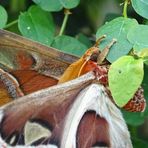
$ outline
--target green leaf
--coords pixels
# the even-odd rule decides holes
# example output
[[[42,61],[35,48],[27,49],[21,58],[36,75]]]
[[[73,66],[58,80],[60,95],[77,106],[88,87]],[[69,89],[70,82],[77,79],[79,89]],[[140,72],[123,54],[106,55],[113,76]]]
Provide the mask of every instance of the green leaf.
[[[147,49],[143,49],[138,53],[139,57],[144,57],[142,58],[147,57],[148,57],[148,47]]]
[[[22,34],[22,35],[26,37],[42,43],[49,46],[52,42],[54,38],[55,28],[51,14],[47,13],[37,6],[31,6],[28,11],[21,14],[19,17],[18,23],[19,29]]]
[[[148,57],[145,57],[144,60],[144,62],[147,66],[148,64]]]
[[[0,4],[0,29],[4,28],[7,22],[7,20],[8,16],[6,11]]]
[[[36,4],[40,6],[43,10],[50,11],[60,11],[63,7],[69,9],[76,7],[80,2],[80,0],[33,0]]]
[[[65,9],[66,8],[70,9],[76,7],[80,2],[80,0],[59,0]]]
[[[143,17],[148,19],[148,1],[146,0],[130,0],[132,1],[132,5],[134,9],[137,13]]]
[[[115,38],[117,39],[117,43],[111,47],[110,51],[107,57],[107,58],[110,62],[114,62],[116,60],[120,57],[124,55],[128,54],[132,47],[132,45],[127,39],[127,34],[132,27],[137,25],[138,24],[136,20],[135,19],[131,19],[127,18],[119,17],[105,24],[105,25],[98,29],[96,36],[98,38],[103,35],[106,34],[107,36],[107,38],[101,43],[100,48],[104,48],[111,42],[113,38]]]
[[[112,95],[115,102],[119,107],[123,107],[133,96],[142,82],[144,74],[143,65],[143,60],[141,59],[135,59],[134,57],[130,56],[123,56],[113,63],[110,68],[109,71],[108,78],[109,76],[109,87]]]
[[[72,37],[64,35],[60,36],[57,36],[51,46],[63,51],[64,52],[79,56],[82,56],[87,49],[87,47],[76,39]]]
[[[33,0],[36,4],[40,6],[43,10],[49,11],[53,12],[51,11],[60,11],[63,7],[59,0]]]
[[[147,148],[148,146],[148,142],[141,139],[136,138],[132,138],[133,148]]]
[[[145,48],[148,48],[148,25],[139,25],[135,26],[132,28],[131,29],[128,33],[127,36],[128,40],[133,44],[134,44],[133,48],[138,51]]]
[[[81,33],[79,33],[76,37],[80,42],[87,46],[87,48],[89,48],[93,45],[92,44],[88,37]]]
[[[104,22],[112,21],[112,20],[117,18],[122,16],[120,15],[122,14],[114,13],[107,13],[105,17],[103,22],[106,23]]]
[[[148,65],[148,48],[146,49],[142,49],[138,54],[139,57],[142,57],[145,64]]]
[[[144,113],[134,112],[130,112],[123,110],[122,109],[123,116],[127,124],[134,126],[138,126],[144,123]]]

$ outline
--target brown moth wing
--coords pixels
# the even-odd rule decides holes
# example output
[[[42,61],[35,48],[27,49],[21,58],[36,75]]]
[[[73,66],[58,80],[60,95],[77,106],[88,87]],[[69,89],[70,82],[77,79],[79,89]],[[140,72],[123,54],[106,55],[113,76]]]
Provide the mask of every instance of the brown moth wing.
[[[51,131],[52,130],[56,127],[58,127],[58,124],[62,121],[64,121],[65,114],[68,112],[69,108],[74,100],[74,99],[82,88],[91,83],[95,78],[94,74],[91,72],[79,78],[72,81],[51,87],[31,94],[23,97],[20,99],[14,101],[0,108],[1,116],[1,122],[0,127],[1,131],[0,131],[2,138],[9,142],[9,139],[15,135],[22,135],[22,132],[26,122],[29,120],[38,119],[42,120],[47,123],[50,127]]]
[[[0,102],[0,106],[5,104],[11,101],[12,101],[12,97],[9,95],[7,90],[4,84],[0,81],[0,97],[1,101]]]
[[[28,121],[34,121],[32,122],[42,121],[41,124],[45,122],[51,132],[48,136],[38,141],[33,143],[36,145],[46,145],[47,148],[50,143],[60,148],[83,148],[98,147],[102,146],[107,147],[119,147],[123,148],[125,147],[132,148],[129,132],[119,109],[115,106],[107,95],[103,86],[99,84],[91,84],[94,83],[95,77],[94,73],[90,72],[74,80],[39,91],[23,97],[8,104],[0,108],[1,118],[0,127],[0,131],[2,143],[4,143],[3,139],[8,143],[14,145],[24,144],[24,131],[27,131],[27,127]],[[37,132],[40,136],[41,131]],[[35,129],[38,130],[39,126]],[[44,132],[45,135],[45,129]]]
[[[5,67],[11,70],[15,70],[32,69],[39,71],[47,75],[52,75],[56,77],[61,76],[65,70],[69,65],[70,64],[78,59],[77,57],[67,54],[53,48],[45,46],[41,44],[25,38],[10,32],[2,30],[0,30],[0,64],[1,64]]]
[[[0,68],[4,70],[7,74],[16,79],[16,83],[19,83],[20,88],[24,94],[25,95],[36,91],[42,89],[52,86],[57,84],[58,80],[58,79],[65,70],[69,65],[71,63],[78,59],[77,58],[77,57],[64,53],[60,52],[60,51],[50,47],[45,46],[41,44],[30,40],[10,32],[2,30],[0,30]],[[0,95],[0,99],[2,100],[0,104],[4,104],[10,101],[15,98],[11,94],[8,89],[8,87],[12,89],[13,88],[18,84],[12,84],[12,83],[8,86],[3,85],[5,84],[3,80],[2,81],[0,77],[0,85],[5,87],[0,90],[1,94]],[[3,99],[5,95],[6,99]],[[17,94],[14,95],[17,96]],[[6,78],[5,81],[6,83]]]
[[[24,71],[18,70],[12,71],[11,73],[7,72],[0,68],[0,101],[0,105],[3,105],[11,101],[13,100],[11,99],[15,99],[36,91],[42,89],[52,86],[57,84],[58,80],[52,77],[41,74],[34,70],[22,70]]]
[[[119,109],[115,106],[106,93],[104,86],[98,84],[93,83],[88,86],[81,91],[75,99],[67,115],[66,116],[63,128],[61,139],[60,148],[80,148],[101,147],[107,147],[116,148],[120,147],[123,148],[127,147],[128,148],[132,148],[132,146],[129,133],[125,122]]]
[[[12,98],[16,98],[24,96],[24,94],[21,89],[20,90],[19,83],[17,81],[12,75],[0,68],[0,105],[6,104],[7,103],[13,100],[12,99]]]
[[[25,95],[29,94],[36,91],[49,87],[57,84],[58,80],[52,77],[44,75],[45,74],[40,74],[40,73],[34,70],[22,70],[24,71],[18,70],[14,70],[16,71],[12,71],[11,73],[16,79],[17,77],[17,80],[19,84],[21,89]]]

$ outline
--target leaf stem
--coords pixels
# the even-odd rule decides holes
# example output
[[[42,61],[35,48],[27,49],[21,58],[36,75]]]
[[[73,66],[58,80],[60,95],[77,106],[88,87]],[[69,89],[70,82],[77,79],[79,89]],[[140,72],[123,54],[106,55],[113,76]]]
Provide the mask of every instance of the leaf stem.
[[[125,0],[124,5],[123,11],[123,15],[126,19],[127,17],[127,9],[129,2],[129,0]]]
[[[62,35],[64,33],[66,26],[68,18],[71,13],[69,9],[65,9],[64,12],[65,15],[64,18],[61,28],[60,33],[59,31],[59,35]]]
[[[11,22],[4,27],[4,29],[6,29],[16,24],[17,22],[18,24],[18,20],[15,20]]]

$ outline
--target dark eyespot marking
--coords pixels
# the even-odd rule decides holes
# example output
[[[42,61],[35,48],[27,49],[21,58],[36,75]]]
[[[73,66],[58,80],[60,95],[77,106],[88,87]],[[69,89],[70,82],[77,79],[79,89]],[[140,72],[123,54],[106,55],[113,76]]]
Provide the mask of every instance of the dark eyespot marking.
[[[109,147],[109,145],[103,141],[98,141],[100,142],[96,142],[92,147],[92,148],[95,147]]]

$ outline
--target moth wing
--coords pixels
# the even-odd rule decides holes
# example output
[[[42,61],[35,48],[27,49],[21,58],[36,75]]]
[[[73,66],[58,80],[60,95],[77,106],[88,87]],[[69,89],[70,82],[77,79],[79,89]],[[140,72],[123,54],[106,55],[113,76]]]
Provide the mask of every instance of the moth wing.
[[[0,126],[1,128],[0,132],[1,134],[1,139],[2,139],[6,142],[13,145],[25,144],[24,141],[24,132],[26,123],[29,121],[33,123],[34,122],[38,123],[42,125],[51,132],[51,137],[49,136],[46,142],[54,141],[57,145],[60,143],[60,134],[56,133],[54,133],[54,129],[58,127],[60,127],[59,131],[57,132],[61,132],[62,128],[62,124],[66,115],[70,108],[70,107],[80,90],[91,83],[95,78],[94,74],[90,72],[90,73],[87,74],[79,78],[69,82],[58,85],[45,89],[39,91],[25,96],[10,103],[0,108],[1,118]],[[56,135],[56,139],[55,137],[54,135]]]
[[[125,147],[132,148],[132,146],[129,133],[125,122],[120,111],[113,103],[108,96],[105,91],[105,89],[102,85],[98,84],[91,84],[81,91],[77,97],[72,105],[70,110],[67,115],[66,118],[63,129],[61,143],[61,148],[73,147],[76,148],[76,147],[81,148],[98,147],[102,146],[107,147],[120,147],[124,148]]]

